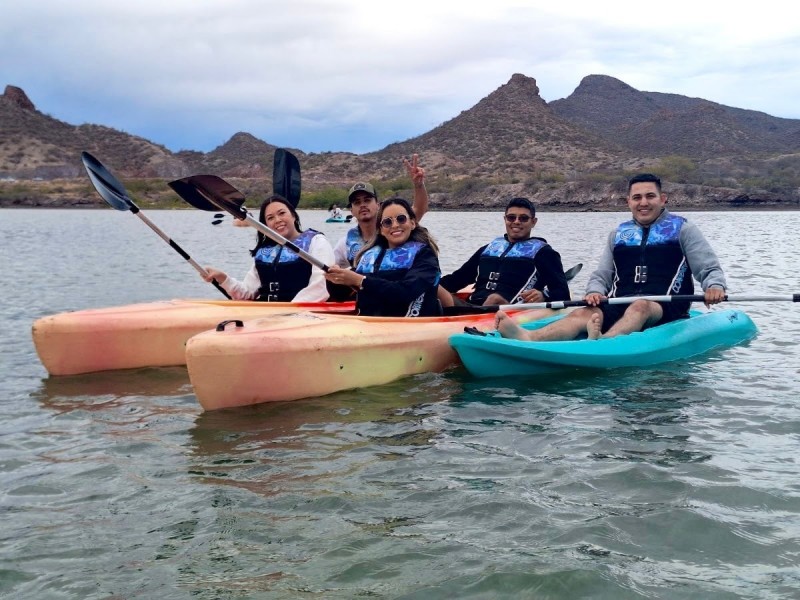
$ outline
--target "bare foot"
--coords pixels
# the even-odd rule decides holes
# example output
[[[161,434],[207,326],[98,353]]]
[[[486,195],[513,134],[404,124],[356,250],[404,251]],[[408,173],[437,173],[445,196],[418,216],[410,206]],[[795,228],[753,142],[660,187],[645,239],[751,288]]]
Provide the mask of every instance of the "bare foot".
[[[515,322],[503,311],[498,311],[495,320],[495,326],[502,337],[506,338],[522,340],[527,339],[526,334],[527,332]]]
[[[586,326],[588,339],[592,340],[601,339],[602,319],[600,314],[593,314],[588,321]]]

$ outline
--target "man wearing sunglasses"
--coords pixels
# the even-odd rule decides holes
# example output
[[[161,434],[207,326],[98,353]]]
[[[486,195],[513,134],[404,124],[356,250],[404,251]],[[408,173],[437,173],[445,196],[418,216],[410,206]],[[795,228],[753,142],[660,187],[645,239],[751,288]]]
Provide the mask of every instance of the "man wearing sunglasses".
[[[452,294],[467,286],[474,284],[474,290],[466,301],[473,305],[496,305],[526,302],[569,300],[570,294],[560,255],[543,238],[532,237],[531,232],[537,221],[533,204],[526,198],[514,198],[509,201],[504,214],[506,233],[476,251],[469,260],[453,273],[442,278],[439,291],[439,299],[444,307],[452,306],[461,302]]]
[[[662,191],[660,178],[650,173],[641,173],[629,180],[627,202],[632,218],[620,224],[609,234],[596,270],[590,275],[584,299],[588,305],[568,314],[565,318],[534,331],[524,330],[502,311],[498,311],[495,326],[503,337],[533,341],[570,340],[585,334],[590,339],[606,338],[638,331],[687,317],[691,303],[687,301],[657,302],[645,299],[620,304],[604,302],[609,298],[661,295],[694,295],[694,277],[702,285],[706,307],[725,300],[726,278],[716,254],[697,226],[666,209],[667,195]]]

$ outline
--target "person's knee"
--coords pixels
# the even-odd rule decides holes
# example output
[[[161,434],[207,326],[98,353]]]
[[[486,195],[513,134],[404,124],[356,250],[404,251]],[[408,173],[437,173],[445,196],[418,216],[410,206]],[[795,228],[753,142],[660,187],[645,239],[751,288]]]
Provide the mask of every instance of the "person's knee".
[[[437,293],[437,297],[440,303],[444,307],[452,307],[455,303],[453,295],[447,290],[441,286],[438,286]]]
[[[571,321],[579,322],[584,324],[588,322],[594,314],[599,314],[602,322],[603,315],[601,310],[595,307],[581,307],[569,313],[565,318]]]
[[[659,304],[646,300],[637,300],[629,305],[625,312],[625,316],[631,316],[645,323],[659,320],[664,313]]]
[[[653,306],[657,306],[656,304],[647,300],[641,300],[641,299],[633,302],[629,305],[625,312],[629,314],[633,314],[648,315],[652,312]]]
[[[501,305],[508,304],[508,302],[502,295],[495,293],[491,293],[486,299],[483,304],[484,306],[488,306]]]

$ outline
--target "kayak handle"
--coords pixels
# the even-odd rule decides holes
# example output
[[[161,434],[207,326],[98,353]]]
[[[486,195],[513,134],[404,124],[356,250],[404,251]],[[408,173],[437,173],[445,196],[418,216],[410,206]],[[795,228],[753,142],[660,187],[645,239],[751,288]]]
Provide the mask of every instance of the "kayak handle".
[[[224,331],[227,325],[231,323],[235,324],[236,328],[240,328],[243,327],[243,321],[236,319],[232,319],[230,320],[226,320],[219,323],[216,327],[216,332],[220,332]]]

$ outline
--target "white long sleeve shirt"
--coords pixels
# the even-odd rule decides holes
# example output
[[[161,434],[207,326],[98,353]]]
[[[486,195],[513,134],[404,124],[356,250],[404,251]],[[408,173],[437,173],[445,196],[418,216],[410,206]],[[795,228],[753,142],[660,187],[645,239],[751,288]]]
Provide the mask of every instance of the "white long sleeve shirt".
[[[251,267],[241,281],[229,276],[221,285],[234,300],[246,300],[253,299],[261,287],[261,282],[254,261]],[[299,291],[292,300],[292,302],[319,302],[326,301],[329,295],[323,270],[313,265],[308,285]],[[335,261],[333,248],[324,235],[315,235],[310,244],[308,253],[326,265],[332,265]],[[286,247],[283,251],[291,251]]]

